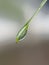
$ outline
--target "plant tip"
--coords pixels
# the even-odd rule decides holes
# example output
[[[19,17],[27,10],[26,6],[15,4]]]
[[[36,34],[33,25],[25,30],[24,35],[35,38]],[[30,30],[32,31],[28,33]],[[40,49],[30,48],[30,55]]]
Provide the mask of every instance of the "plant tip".
[[[16,39],[16,43],[20,42],[19,41],[17,37]]]

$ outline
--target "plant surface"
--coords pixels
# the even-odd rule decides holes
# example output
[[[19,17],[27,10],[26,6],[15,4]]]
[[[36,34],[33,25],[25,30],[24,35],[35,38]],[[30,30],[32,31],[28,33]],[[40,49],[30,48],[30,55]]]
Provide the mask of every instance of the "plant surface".
[[[16,43],[17,43],[23,39],[24,39],[25,35],[26,36],[29,25],[29,23],[30,23],[33,18],[34,20],[34,18],[39,12],[46,2],[48,0],[43,0],[40,5],[38,9],[36,10],[34,14],[26,23],[18,32],[16,36]]]

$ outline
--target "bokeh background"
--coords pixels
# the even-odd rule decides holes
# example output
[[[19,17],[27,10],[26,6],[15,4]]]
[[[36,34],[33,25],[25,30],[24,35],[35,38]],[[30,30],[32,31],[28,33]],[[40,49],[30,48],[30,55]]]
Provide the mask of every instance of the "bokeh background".
[[[43,8],[41,10],[37,16],[33,21],[31,21],[28,32],[25,39],[21,41],[17,44],[16,43],[16,35],[19,30],[26,22],[33,14],[39,6],[42,0],[0,0],[0,65],[49,65],[49,0],[47,2]]]

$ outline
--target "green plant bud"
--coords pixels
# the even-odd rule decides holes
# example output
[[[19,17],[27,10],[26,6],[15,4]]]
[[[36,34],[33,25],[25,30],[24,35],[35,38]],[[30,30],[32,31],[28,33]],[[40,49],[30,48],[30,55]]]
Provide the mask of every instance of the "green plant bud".
[[[28,28],[29,25],[27,24],[25,24],[20,30],[17,35],[16,38],[16,43],[23,39],[26,35]]]
[[[48,0],[43,0],[40,5],[38,9],[37,9],[32,17],[27,21],[25,25],[21,28],[16,37],[16,42],[18,42],[23,39],[26,35],[29,25],[29,23],[30,23],[33,18],[34,20],[34,18],[39,12],[46,2]]]

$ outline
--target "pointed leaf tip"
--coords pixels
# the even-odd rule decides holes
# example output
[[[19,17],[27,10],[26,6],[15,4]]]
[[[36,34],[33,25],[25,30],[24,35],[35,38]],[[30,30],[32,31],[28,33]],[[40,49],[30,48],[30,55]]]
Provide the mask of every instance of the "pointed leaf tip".
[[[16,43],[20,42],[19,41],[17,37],[16,39]]]

